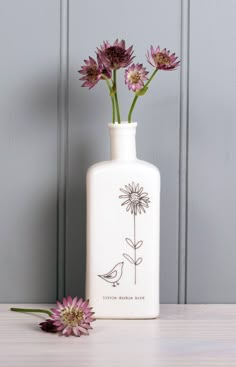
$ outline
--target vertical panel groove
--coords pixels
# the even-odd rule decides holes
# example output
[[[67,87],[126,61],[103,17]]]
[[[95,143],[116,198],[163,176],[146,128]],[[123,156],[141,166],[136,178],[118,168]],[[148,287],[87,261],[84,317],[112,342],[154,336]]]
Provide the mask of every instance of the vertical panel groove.
[[[178,286],[178,303],[187,303],[187,227],[188,194],[188,128],[189,130],[188,119],[189,110],[188,112],[189,96],[189,24],[190,4],[190,0],[181,0],[181,63],[180,86],[180,128],[179,173],[179,248],[179,263]]]
[[[68,145],[68,28],[69,0],[60,0],[60,42],[59,65],[58,88],[58,193],[57,222],[57,242],[58,246],[57,263],[57,297],[62,298],[65,293],[65,258],[66,250],[65,252],[66,242],[66,202],[67,180]]]

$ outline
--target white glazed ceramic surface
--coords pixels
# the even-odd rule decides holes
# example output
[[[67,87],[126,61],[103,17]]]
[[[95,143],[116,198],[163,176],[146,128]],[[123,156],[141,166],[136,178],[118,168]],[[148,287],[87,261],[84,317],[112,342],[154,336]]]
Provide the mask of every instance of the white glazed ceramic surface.
[[[159,316],[159,260],[160,196],[160,177],[158,169],[152,165],[136,158],[135,137],[137,123],[128,123],[124,122],[120,124],[109,124],[111,144],[111,160],[96,164],[89,168],[87,175],[87,255],[86,278],[86,297],[90,299],[90,303],[96,311],[96,318],[154,318]]]

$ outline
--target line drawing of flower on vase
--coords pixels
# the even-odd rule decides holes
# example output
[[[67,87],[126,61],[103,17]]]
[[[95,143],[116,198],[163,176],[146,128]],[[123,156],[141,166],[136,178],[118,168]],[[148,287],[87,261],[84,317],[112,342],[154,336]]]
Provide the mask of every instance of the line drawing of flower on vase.
[[[126,211],[131,213],[133,217],[133,239],[125,238],[126,243],[134,250],[134,257],[130,256],[129,254],[123,253],[123,255],[130,263],[134,265],[134,284],[136,284],[137,278],[137,274],[136,267],[142,263],[143,259],[142,257],[137,257],[137,251],[143,244],[142,240],[137,241],[136,236],[136,218],[138,214],[146,213],[146,209],[149,208],[149,203],[151,202],[149,198],[147,193],[143,191],[143,187],[139,184],[132,183],[132,184],[125,185],[124,188],[120,188],[122,195],[119,196],[119,198],[124,200],[121,206],[126,206]]]

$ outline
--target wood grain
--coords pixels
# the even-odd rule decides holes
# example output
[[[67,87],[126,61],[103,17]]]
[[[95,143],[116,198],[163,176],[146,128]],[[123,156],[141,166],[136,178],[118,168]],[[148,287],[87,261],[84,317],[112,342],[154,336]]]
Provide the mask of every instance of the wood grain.
[[[161,305],[161,319],[149,320],[99,320],[94,323],[94,328],[91,332],[89,337],[61,337],[55,334],[43,333],[36,324],[44,319],[44,315],[21,314],[10,312],[9,308],[13,305],[0,305],[0,365],[9,367],[28,366],[32,367],[45,365],[45,367],[74,365],[84,367],[112,367],[119,366],[140,367],[146,366],[192,366],[236,366],[236,305]],[[45,305],[33,305],[35,307],[50,307]],[[22,307],[31,307],[32,305],[22,305]]]

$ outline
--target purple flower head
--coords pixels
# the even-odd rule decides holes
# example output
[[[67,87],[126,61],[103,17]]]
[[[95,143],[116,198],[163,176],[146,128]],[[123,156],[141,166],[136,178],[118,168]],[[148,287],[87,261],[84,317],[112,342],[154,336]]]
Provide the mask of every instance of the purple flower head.
[[[168,52],[166,48],[161,51],[159,45],[155,50],[152,45],[149,51],[151,52],[147,51],[147,60],[151,65],[160,70],[172,70],[176,69],[179,65],[181,61],[176,61],[178,57],[174,55],[176,53],[170,54],[170,50],[168,50]]]
[[[132,64],[129,68],[125,70],[125,82],[128,86],[129,90],[136,91],[137,91],[143,88],[144,86],[144,81],[146,81],[148,72],[144,66],[143,68],[143,64]]]
[[[74,336],[88,335],[88,330],[93,328],[90,325],[90,323],[96,320],[93,317],[94,312],[91,312],[92,308],[88,307],[90,301],[86,301],[81,298],[79,300],[76,296],[73,300],[69,295],[67,298],[63,298],[62,303],[58,302],[56,308],[52,309],[52,313],[51,318],[53,321],[53,325],[57,328],[57,332],[61,332],[64,336],[76,335]]]
[[[99,80],[104,78],[103,76],[104,74],[107,78],[111,78],[111,71],[103,65],[100,58],[98,56],[97,61],[91,57],[90,56],[88,60],[84,60],[85,64],[79,71],[79,72],[84,76],[79,79],[84,81],[84,82],[81,87],[87,87],[90,89],[96,85],[99,81]]]
[[[132,61],[134,57],[133,54],[133,46],[132,46],[127,49],[126,48],[125,42],[124,40],[118,41],[118,38],[114,43],[113,45],[110,45],[108,41],[104,41],[103,43],[98,50],[98,55],[100,58],[103,64],[108,68],[112,70],[116,70],[120,68],[124,68],[128,66]]]

